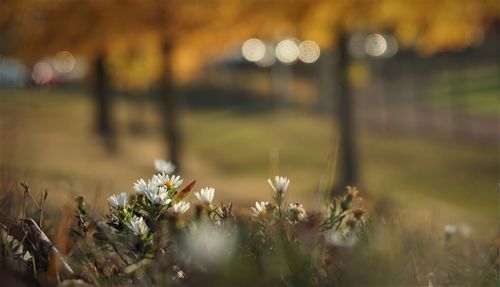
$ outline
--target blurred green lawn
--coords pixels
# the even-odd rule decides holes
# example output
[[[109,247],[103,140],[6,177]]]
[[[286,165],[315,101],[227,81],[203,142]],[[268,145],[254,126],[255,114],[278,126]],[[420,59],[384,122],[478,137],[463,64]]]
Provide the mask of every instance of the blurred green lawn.
[[[13,176],[15,180],[27,179],[35,190],[48,186],[51,207],[60,207],[69,195],[84,194],[101,209],[106,207],[105,197],[112,193],[131,191],[132,182],[141,177],[149,177],[152,172],[152,161],[166,153],[154,102],[134,104],[120,99],[115,108],[118,126],[119,148],[117,154],[109,155],[92,131],[92,118],[93,112],[91,98],[82,92],[40,89],[36,90],[0,90],[0,129],[2,141],[0,152],[0,164],[5,174]],[[332,152],[336,135],[330,118],[304,111],[292,110],[243,113],[229,109],[207,110],[185,110],[182,116],[184,172],[185,181],[198,179],[197,187],[212,186],[217,188],[216,200],[237,201],[249,206],[255,200],[271,200],[266,179],[277,172],[290,177],[292,181],[290,200],[305,202],[308,207],[315,207],[318,185],[325,172],[328,157]],[[365,129],[358,129],[362,185],[360,189],[371,198],[390,196],[400,201],[410,217],[425,221],[436,220],[440,223],[469,223],[479,229],[494,232],[498,209],[498,154],[496,145],[479,145],[467,142],[376,133]],[[279,168],[270,159],[270,154],[279,156]]]

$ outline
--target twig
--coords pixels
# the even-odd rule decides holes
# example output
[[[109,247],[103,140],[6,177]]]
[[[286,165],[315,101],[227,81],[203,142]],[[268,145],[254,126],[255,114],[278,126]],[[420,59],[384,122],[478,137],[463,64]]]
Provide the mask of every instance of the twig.
[[[40,207],[39,212],[40,210],[39,223],[40,227],[42,227],[43,221],[43,208],[45,204],[47,196],[48,196],[48,192],[46,188],[45,188],[40,191]]]
[[[29,186],[26,182],[21,182],[21,186],[24,188],[25,194],[29,195],[29,197],[30,197],[37,208],[38,209],[40,210],[40,207],[36,200],[34,198],[30,191]]]
[[[40,203],[38,203],[32,194],[30,190],[29,185],[27,182],[21,182],[20,184],[24,189],[24,196],[22,208],[22,218],[20,219],[24,219],[26,215],[25,212],[25,204],[26,196],[27,194],[35,205],[39,212],[39,226],[41,227],[43,223],[43,207],[48,194],[47,189],[45,188],[40,191]]]

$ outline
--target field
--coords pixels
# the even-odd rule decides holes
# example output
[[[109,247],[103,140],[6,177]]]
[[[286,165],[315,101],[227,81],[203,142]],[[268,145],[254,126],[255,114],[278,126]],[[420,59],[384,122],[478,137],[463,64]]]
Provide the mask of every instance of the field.
[[[49,193],[49,205],[57,210],[74,195],[83,194],[101,210],[106,208],[106,198],[109,194],[131,190],[132,183],[138,178],[149,177],[152,172],[152,161],[166,154],[159,128],[158,111],[152,102],[134,103],[119,98],[115,107],[118,130],[118,152],[109,155],[92,130],[92,100],[82,91],[39,89],[27,90],[0,90],[0,130],[2,142],[0,153],[0,165],[4,175],[17,180],[28,180],[35,191],[47,186]],[[238,110],[220,108],[207,110],[185,108],[182,112],[184,175],[186,182],[197,178],[199,187],[216,186],[216,200],[230,201],[235,200],[246,206],[258,199],[271,199],[266,179],[278,172],[291,178],[291,201],[300,201],[313,208],[317,202],[317,188],[325,175],[327,160],[334,151],[336,136],[333,120],[325,116],[318,116],[309,111],[293,109],[244,113]],[[439,224],[464,222],[489,235],[493,234],[498,210],[498,154],[496,145],[479,145],[467,142],[404,136],[358,129],[358,146],[360,153],[361,190],[368,200],[389,196],[399,201],[409,217],[426,222],[430,220]]]

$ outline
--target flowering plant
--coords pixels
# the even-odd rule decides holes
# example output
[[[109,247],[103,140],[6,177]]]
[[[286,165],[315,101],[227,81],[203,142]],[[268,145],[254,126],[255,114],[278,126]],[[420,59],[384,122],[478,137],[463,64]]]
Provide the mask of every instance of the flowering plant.
[[[95,215],[82,197],[78,197],[74,211],[75,219],[71,222],[71,215],[66,216],[67,224],[62,223],[56,236],[47,236],[43,227],[43,206],[47,192],[37,202],[31,194],[28,185],[24,183],[25,195],[31,197],[41,217],[38,223],[27,215],[24,205],[20,222],[0,226],[2,259],[8,266],[35,278],[43,284],[71,286],[106,285],[122,286],[153,285],[175,285],[204,286],[225,284],[259,286],[328,286],[338,284],[343,266],[356,246],[364,243],[370,234],[366,219],[366,210],[360,206],[362,202],[355,187],[347,187],[346,193],[323,203],[323,208],[319,211],[307,210],[301,203],[289,203],[288,198],[291,182],[288,178],[280,176],[268,180],[272,194],[272,201],[258,201],[251,208],[236,210],[235,204],[216,204],[215,188],[206,187],[194,192],[194,202],[188,202],[190,193],[195,188],[196,180],[184,186],[184,180],[178,175],[172,174],[174,166],[164,161],[155,161],[155,167],[158,173],[147,179],[139,179],[132,185],[133,193],[122,193],[108,197],[109,211],[103,216]],[[56,248],[62,245],[51,241],[72,243],[63,253]]]

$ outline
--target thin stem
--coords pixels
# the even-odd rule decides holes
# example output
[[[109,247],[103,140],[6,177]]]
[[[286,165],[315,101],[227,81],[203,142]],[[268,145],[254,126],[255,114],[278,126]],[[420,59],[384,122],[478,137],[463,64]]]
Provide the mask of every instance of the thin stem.
[[[130,265],[130,264],[121,254],[118,250],[115,244],[110,241],[110,244],[115,252],[125,264]]]
[[[22,185],[24,189],[26,194],[29,195],[29,196],[37,208],[38,209],[40,210],[40,206],[34,198],[30,191],[29,186],[28,184],[23,182],[23,183],[20,184]]]
[[[40,214],[39,217],[39,223],[40,227],[42,227],[43,215],[43,207],[47,192],[45,188],[44,192],[45,190],[45,197],[43,192],[41,192],[41,196],[40,203],[38,203],[32,194],[29,187],[28,183],[24,182],[21,182],[21,185],[24,189],[24,197],[23,201],[21,214],[22,218],[25,218],[25,203],[26,195],[28,195],[38,210]]]

